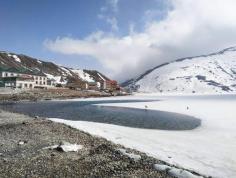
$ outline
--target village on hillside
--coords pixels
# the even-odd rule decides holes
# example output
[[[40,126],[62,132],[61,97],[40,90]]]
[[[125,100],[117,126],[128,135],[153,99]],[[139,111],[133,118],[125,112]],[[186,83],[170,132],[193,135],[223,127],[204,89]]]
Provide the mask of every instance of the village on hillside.
[[[84,76],[89,74],[89,80],[85,80],[81,77],[76,78],[72,77],[68,77],[66,78],[62,76],[57,76],[47,75],[41,71],[37,71],[21,70],[14,68],[6,68],[0,67],[0,87],[4,88],[19,89],[25,90],[34,89],[53,89],[66,88],[74,90],[86,90],[101,91],[117,93],[121,92],[121,89],[116,80],[112,80],[96,71],[84,70]]]

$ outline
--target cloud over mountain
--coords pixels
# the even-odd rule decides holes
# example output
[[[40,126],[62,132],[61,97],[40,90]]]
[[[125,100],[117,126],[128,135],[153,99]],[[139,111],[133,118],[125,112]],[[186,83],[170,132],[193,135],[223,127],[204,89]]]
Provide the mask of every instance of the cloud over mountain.
[[[161,20],[155,20],[151,19],[146,22],[144,30],[138,32],[133,28],[127,35],[121,36],[116,35],[116,33],[109,33],[101,31],[97,31],[82,39],[67,37],[59,37],[56,39],[47,39],[44,43],[47,49],[56,52],[67,54],[89,55],[100,62],[103,66],[112,71],[112,75],[120,80],[124,80],[140,73],[149,68],[180,57],[189,56],[212,52],[228,46],[235,45],[236,41],[236,13],[235,9],[236,5],[236,0],[230,0],[169,0],[166,7],[167,15]]]

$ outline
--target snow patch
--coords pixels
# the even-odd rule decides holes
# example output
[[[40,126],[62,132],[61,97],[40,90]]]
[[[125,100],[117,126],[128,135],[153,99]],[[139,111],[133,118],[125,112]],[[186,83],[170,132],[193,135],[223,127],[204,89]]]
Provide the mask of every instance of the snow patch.
[[[18,62],[21,63],[21,59],[16,55],[8,54],[9,57],[13,57],[17,63]]]
[[[47,147],[43,148],[46,149],[54,149],[59,150],[65,152],[77,152],[84,147],[82,145],[72,144],[71,144],[67,142],[64,142],[62,143],[61,144]]]
[[[188,171],[181,169],[177,168],[162,164],[154,164],[154,169],[158,171],[164,172],[165,171],[170,175],[177,178],[204,178],[201,176],[195,175],[192,173]]]
[[[55,81],[55,84],[60,84],[64,85],[67,84],[67,80],[63,79],[63,77],[61,76],[55,76],[47,73],[43,73],[47,76],[48,79]]]
[[[141,156],[133,153],[126,153],[128,152],[124,149],[117,149],[118,151],[122,153],[122,154],[127,156],[135,161],[137,161],[141,159]]]
[[[72,76],[71,71],[66,68],[62,66],[60,66],[60,68],[65,76],[66,75]]]
[[[18,145],[23,145],[27,142],[25,141],[20,141],[19,140]]]
[[[204,177],[195,175],[188,171],[176,168],[171,168],[168,172],[168,174],[174,177],[179,178],[202,178]]]
[[[40,64],[41,64],[43,63],[39,60],[36,61]]]
[[[72,72],[76,74],[78,74],[76,75],[84,81],[89,82],[95,82],[95,81],[91,75],[85,72],[84,71],[84,70],[77,69],[73,69]]]
[[[173,167],[167,166],[169,165],[159,164],[154,164],[154,169],[158,171],[166,171],[171,169]]]

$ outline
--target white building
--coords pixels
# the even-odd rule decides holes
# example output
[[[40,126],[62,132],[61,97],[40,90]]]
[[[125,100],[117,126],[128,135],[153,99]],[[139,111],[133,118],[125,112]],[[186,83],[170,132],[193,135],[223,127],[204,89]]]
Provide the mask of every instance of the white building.
[[[47,76],[42,73],[38,73],[20,72],[15,69],[0,69],[0,81],[1,79],[5,87],[20,88],[30,88],[28,89],[37,88],[47,88]]]

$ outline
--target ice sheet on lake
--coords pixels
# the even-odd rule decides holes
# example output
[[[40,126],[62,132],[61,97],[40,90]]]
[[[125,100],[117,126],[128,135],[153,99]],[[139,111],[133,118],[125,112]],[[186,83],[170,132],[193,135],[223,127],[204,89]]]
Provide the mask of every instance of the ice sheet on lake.
[[[224,177],[231,178],[236,177],[236,156],[235,152],[236,148],[236,131],[235,127],[236,123],[236,96],[221,96],[216,99],[211,97],[206,99],[203,97],[183,97],[165,96],[161,97],[148,95],[150,96],[126,97],[119,97],[123,99],[162,99],[162,101],[158,101],[145,103],[124,103],[104,104],[102,105],[129,107],[136,108],[144,108],[146,104],[149,109],[167,111],[190,115],[202,119],[202,126],[196,129],[189,131],[173,131],[153,130],[132,128],[99,123],[80,121],[72,121],[57,119],[51,119],[55,121],[64,123],[92,134],[100,136],[119,144],[145,152],[150,155],[174,165],[188,169],[193,170],[202,174],[220,178]]]

